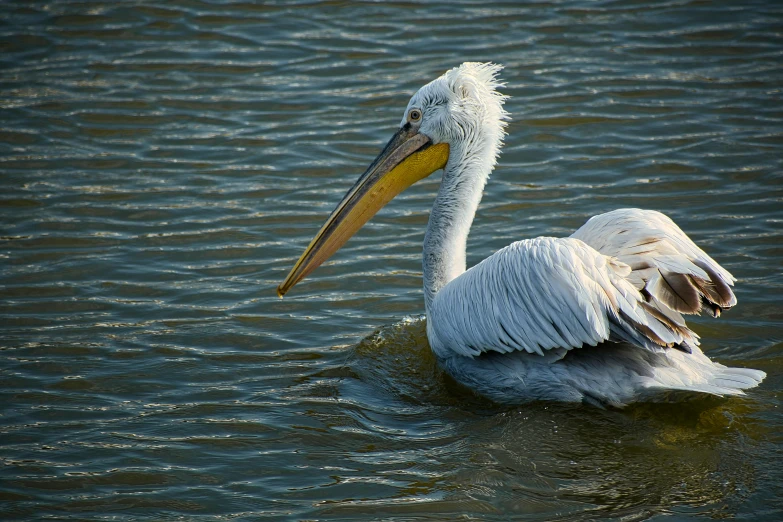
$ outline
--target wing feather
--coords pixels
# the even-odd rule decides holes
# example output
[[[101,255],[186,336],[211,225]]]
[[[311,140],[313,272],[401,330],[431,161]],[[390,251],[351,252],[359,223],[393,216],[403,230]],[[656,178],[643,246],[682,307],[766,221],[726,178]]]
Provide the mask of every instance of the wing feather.
[[[449,283],[435,297],[428,309],[430,337],[437,354],[446,356],[455,354],[473,356],[489,351],[501,352],[522,351],[543,355],[556,349],[568,350],[609,340],[629,342],[650,351],[674,348],[690,353],[699,343],[698,336],[687,327],[682,315],[706,310],[715,316],[737,303],[731,287],[736,279],[698,247],[666,216],[656,211],[622,209],[594,217],[568,239],[541,238],[517,242],[491,256]]]
[[[695,314],[704,310],[716,317],[723,311],[735,305],[737,301],[731,289],[736,279],[695,244],[672,220],[660,212],[640,209],[621,209],[593,217],[570,237],[581,240],[600,252],[628,265],[632,270],[628,278],[637,289],[642,289],[648,299],[659,311],[680,325],[684,325],[680,313]]]
[[[606,340],[626,341],[652,351],[698,344],[697,337],[684,326],[645,302],[645,297],[627,277],[632,273],[629,266],[602,254],[580,240],[569,238],[539,238],[515,243],[499,251],[453,280],[438,292],[428,308],[428,336],[435,352],[444,358],[453,355],[476,356],[489,351],[506,353],[517,350],[544,355],[549,351],[562,352],[587,345],[594,346]]]

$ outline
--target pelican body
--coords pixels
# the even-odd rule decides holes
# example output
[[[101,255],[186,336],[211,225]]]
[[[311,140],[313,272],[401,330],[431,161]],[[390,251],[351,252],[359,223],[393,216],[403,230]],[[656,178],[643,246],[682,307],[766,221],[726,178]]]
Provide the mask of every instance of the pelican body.
[[[421,88],[411,98],[396,134],[338,205],[277,290],[280,297],[332,255],[384,205],[413,183],[443,168],[442,181],[431,212],[423,246],[423,278],[428,341],[441,366],[458,382],[497,402],[515,404],[533,400],[555,400],[621,407],[636,400],[670,400],[673,391],[690,394],[739,395],[760,383],[766,375],[760,370],[727,367],[711,360],[700,351],[698,335],[688,328],[682,315],[706,312],[715,317],[737,303],[732,288],[735,278],[695,244],[666,215],[652,210],[622,209],[595,216],[568,238],[541,237],[514,242],[466,271],[466,240],[487,180],[496,163],[508,117],[497,77],[502,67],[492,64],[464,63]]]

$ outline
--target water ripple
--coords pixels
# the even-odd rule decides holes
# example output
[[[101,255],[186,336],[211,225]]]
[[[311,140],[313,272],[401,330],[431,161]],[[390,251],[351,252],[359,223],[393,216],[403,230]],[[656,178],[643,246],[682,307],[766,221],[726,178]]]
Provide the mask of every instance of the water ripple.
[[[564,520],[715,516],[780,519],[780,444],[781,309],[780,305],[783,144],[781,7],[772,2],[618,1],[511,2],[221,2],[9,2],[0,15],[0,108],[0,223],[0,403],[0,513],[3,519],[61,518],[322,519],[454,518]],[[438,178],[423,181],[401,196],[284,301],[275,297],[274,289],[334,205],[391,134],[411,93],[424,82],[465,60],[502,62],[512,118],[502,159],[488,186],[468,244],[469,265],[523,236],[568,234],[597,212],[629,206],[663,209],[738,278],[739,307],[720,321],[695,320],[707,351],[719,360],[767,370],[769,378],[749,399],[603,411],[543,404],[508,411],[474,396],[440,372],[427,344],[421,301],[420,244]]]

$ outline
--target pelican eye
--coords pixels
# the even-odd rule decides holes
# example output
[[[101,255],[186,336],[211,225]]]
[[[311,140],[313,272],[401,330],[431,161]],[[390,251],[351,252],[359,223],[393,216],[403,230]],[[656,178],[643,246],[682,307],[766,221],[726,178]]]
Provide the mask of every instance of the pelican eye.
[[[418,109],[411,109],[408,115],[408,118],[410,122],[418,122],[422,119],[422,114],[420,110]]]

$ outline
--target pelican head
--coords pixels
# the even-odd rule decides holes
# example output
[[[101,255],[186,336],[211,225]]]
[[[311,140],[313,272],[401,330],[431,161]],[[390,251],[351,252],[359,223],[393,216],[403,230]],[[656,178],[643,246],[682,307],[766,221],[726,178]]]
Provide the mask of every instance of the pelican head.
[[[461,175],[483,175],[481,187],[494,166],[504,135],[506,112],[502,109],[505,97],[495,90],[501,86],[496,77],[502,67],[496,64],[467,62],[451,70],[419,89],[409,101],[398,130],[380,153],[336,207],[277,290],[280,297],[336,252],[357,231],[388,202],[414,183],[441,169],[457,177]]]

